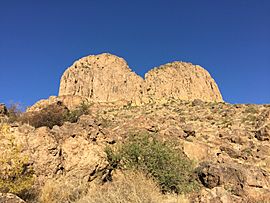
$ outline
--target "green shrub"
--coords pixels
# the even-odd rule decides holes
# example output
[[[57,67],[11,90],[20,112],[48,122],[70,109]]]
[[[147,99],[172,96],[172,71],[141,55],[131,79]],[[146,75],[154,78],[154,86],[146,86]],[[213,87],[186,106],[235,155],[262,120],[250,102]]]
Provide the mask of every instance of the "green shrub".
[[[80,104],[75,110],[71,111],[67,114],[66,120],[72,123],[73,123],[77,122],[80,116],[83,115],[88,115],[90,113],[89,110],[89,105],[83,102],[83,103]]]
[[[33,170],[29,167],[28,160],[28,156],[21,154],[21,148],[15,141],[14,135],[10,132],[10,128],[8,124],[4,124],[0,126],[0,148],[1,152],[0,157],[0,192],[8,192],[13,193],[17,195],[22,196],[29,191],[30,191],[34,182],[33,174]]]
[[[185,157],[181,151],[176,149],[172,144],[164,143],[157,140],[154,136],[146,135],[139,135],[141,136],[130,137],[127,142],[114,152],[112,149],[106,149],[107,156],[109,162],[113,168],[118,167],[134,169],[141,171],[148,175],[153,177],[157,181],[160,186],[162,192],[166,193],[167,192],[183,193],[190,192],[197,188],[197,183],[193,177],[193,163],[189,159]]]

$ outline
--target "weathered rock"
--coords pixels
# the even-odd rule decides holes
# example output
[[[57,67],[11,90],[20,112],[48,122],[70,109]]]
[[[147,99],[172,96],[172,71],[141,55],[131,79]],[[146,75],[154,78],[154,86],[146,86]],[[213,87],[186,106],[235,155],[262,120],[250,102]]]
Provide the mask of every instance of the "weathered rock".
[[[184,141],[183,146],[183,150],[186,155],[192,160],[201,161],[205,159],[209,156],[209,147],[207,145],[199,143],[193,142]]]
[[[112,102],[122,100],[135,101],[141,98],[141,91],[143,83],[143,79],[130,70],[125,60],[116,56],[109,54],[102,54],[94,56],[94,55],[82,58],[74,63],[71,67],[66,70],[61,79],[59,94],[60,96],[65,95],[76,95],[84,97],[96,102]]]
[[[7,115],[8,112],[6,107],[5,104],[1,103],[0,104],[0,116],[3,115]]]
[[[241,196],[243,195],[243,189],[245,181],[245,177],[242,172],[241,170],[228,166],[224,165],[220,165],[220,166],[208,163],[202,163],[200,167],[198,169],[198,176],[200,180],[204,186],[211,189],[218,186],[224,185],[224,187],[229,189],[234,194]]]
[[[259,130],[255,132],[255,138],[259,140],[260,141],[269,141],[270,139],[270,124],[265,126],[264,126],[259,129]]]
[[[57,96],[52,96],[47,99],[44,99],[37,102],[32,106],[28,108],[27,107],[27,112],[39,111],[51,105],[55,104],[60,103],[64,106],[65,106],[70,110],[72,110],[84,102],[87,103],[87,99],[80,96],[73,96],[67,95],[65,96],[61,96],[55,97]]]
[[[13,194],[9,193],[0,193],[0,203],[26,203],[26,202],[17,196]]]
[[[95,102],[112,102],[124,100],[139,104],[143,102],[148,102],[152,100],[159,100],[172,98],[186,100],[200,99],[204,101],[216,101],[218,102],[223,101],[222,97],[216,84],[208,72],[201,67],[190,63],[178,62],[169,63],[149,71],[145,76],[145,80],[131,71],[125,60],[116,56],[109,54],[99,54],[85,57],[77,61],[65,71],[61,79],[60,85],[59,96],[68,95],[76,95],[84,97]]]
[[[242,198],[232,194],[222,187],[214,187],[216,188],[208,189],[203,189],[200,194],[198,198],[195,199],[195,202],[208,203],[244,203],[248,202],[246,200]]]
[[[153,69],[148,72],[145,76],[146,86],[147,95],[152,99],[171,98],[186,100],[190,100],[199,99],[205,101],[218,102],[223,101],[221,95],[217,86],[215,82],[208,72],[200,66],[189,63],[183,62],[172,62]]]

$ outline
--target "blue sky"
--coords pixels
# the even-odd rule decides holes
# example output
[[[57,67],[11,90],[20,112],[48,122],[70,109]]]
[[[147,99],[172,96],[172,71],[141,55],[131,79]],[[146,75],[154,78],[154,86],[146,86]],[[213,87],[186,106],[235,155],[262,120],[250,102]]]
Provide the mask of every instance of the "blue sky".
[[[65,69],[77,59],[87,55],[109,52],[125,58],[130,66],[136,73],[143,75],[151,68],[174,60],[186,61],[201,65],[208,70],[217,82],[226,102],[235,103],[270,103],[270,1],[266,0],[165,0],[138,0],[134,1],[124,0],[91,0],[61,1],[49,0],[45,1],[33,0],[0,0],[0,102],[7,103],[11,101],[18,102],[28,106],[43,98],[58,94],[60,78]]]

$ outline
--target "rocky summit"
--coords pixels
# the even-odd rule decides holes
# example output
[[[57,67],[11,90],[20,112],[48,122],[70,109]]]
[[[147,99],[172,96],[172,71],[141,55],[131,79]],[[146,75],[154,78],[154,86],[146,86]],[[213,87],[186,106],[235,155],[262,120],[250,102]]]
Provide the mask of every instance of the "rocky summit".
[[[82,58],[77,61],[65,71],[61,79],[60,85],[59,96],[68,95],[76,95],[85,97],[94,102],[112,102],[124,100],[125,101],[130,101],[137,104],[147,102],[150,100],[156,100],[172,98],[186,100],[200,99],[204,101],[209,101],[218,102],[223,101],[217,85],[208,72],[200,66],[184,62],[175,62],[166,64],[151,70],[145,75],[145,80],[132,71],[125,60],[117,56],[105,53],[106,54],[93,55]]]
[[[6,108],[5,104],[0,105],[0,168],[0,202],[83,203],[140,203],[176,203],[180,202],[197,203],[270,203],[270,104],[261,105],[249,104],[230,104],[224,102],[216,84],[207,71],[199,66],[181,62],[169,63],[149,71],[143,79],[130,70],[124,59],[108,54],[84,57],[66,70],[61,79],[59,96],[52,96],[48,99],[39,101],[22,114],[13,108]]]

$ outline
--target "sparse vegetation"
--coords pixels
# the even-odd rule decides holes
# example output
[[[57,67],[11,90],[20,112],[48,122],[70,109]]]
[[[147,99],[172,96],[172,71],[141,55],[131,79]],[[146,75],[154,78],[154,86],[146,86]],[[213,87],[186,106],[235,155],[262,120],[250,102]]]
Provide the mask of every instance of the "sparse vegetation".
[[[64,106],[65,105],[55,103],[55,104],[48,105],[48,106],[38,111],[22,113],[22,112],[18,110],[17,106],[12,106],[9,110],[9,122],[13,122],[15,121],[23,123],[26,123],[36,128],[43,126],[47,126],[47,127],[51,128],[55,125],[56,125],[60,126],[64,124],[64,122],[68,121],[73,123],[78,121],[79,117],[84,114],[89,114],[89,107],[88,105],[84,103],[80,104],[77,108],[72,111],[71,111]]]
[[[78,203],[136,203],[152,203],[163,202],[162,196],[159,191],[158,185],[151,179],[146,177],[143,173],[131,171],[126,171],[125,174],[119,174],[116,179],[103,185],[97,185],[90,187],[87,195],[77,202]]]
[[[11,123],[17,121],[18,121],[18,120],[22,114],[22,111],[19,103],[12,103],[8,109],[8,119],[9,117],[8,122]]]
[[[156,137],[146,134],[129,138],[125,144],[115,151],[109,148],[108,147],[106,151],[109,162],[113,168],[119,167],[124,168],[134,169],[139,171],[143,171],[147,175],[153,177],[158,183],[162,192],[165,193],[170,192],[181,193],[185,193],[190,192],[197,188],[197,182],[192,178],[193,170],[193,166],[192,161],[185,157],[181,151],[177,149],[171,144],[167,144],[157,140]]]
[[[7,124],[2,124],[0,127],[0,152],[1,150],[0,159],[0,192],[8,192],[16,194],[20,196],[24,196],[31,188],[34,182],[33,171],[30,166],[29,168],[28,159],[29,158],[21,153],[21,145],[17,144],[13,135],[10,131],[10,126]]]
[[[44,186],[42,188],[39,200],[39,202],[44,203],[65,203],[69,202],[69,203],[78,201],[81,197],[85,195],[87,191],[87,184],[84,184],[78,180],[72,180],[68,178],[60,177],[62,178],[60,178],[56,180],[55,179],[51,180],[50,179],[46,181]]]

